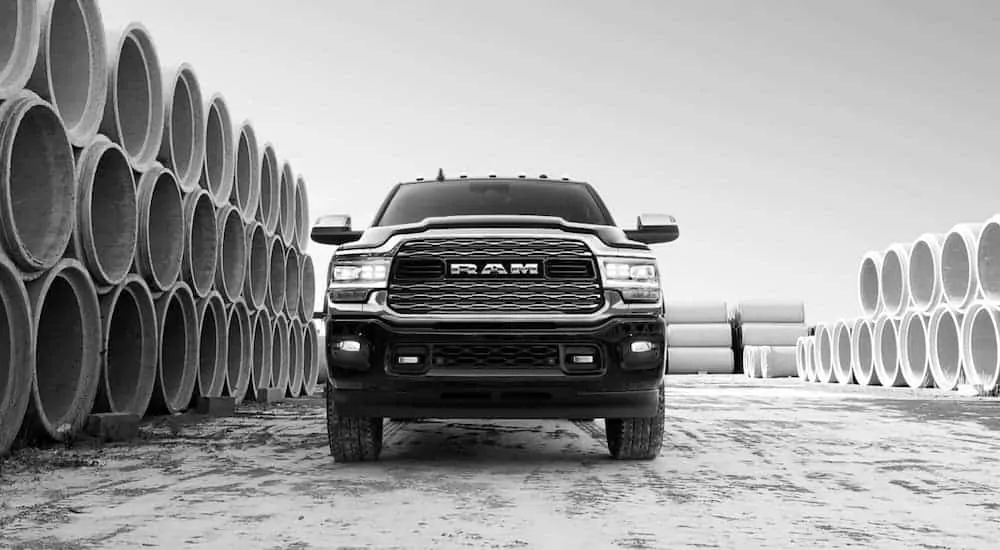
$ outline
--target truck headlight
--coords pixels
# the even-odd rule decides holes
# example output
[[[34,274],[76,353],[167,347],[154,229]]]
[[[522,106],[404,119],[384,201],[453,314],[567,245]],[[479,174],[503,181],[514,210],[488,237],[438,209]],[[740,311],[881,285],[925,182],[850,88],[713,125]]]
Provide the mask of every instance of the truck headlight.
[[[661,296],[658,270],[655,260],[646,259],[603,258],[601,262],[603,283],[606,288],[618,290],[626,302],[654,303],[659,301]]]
[[[371,291],[386,288],[388,276],[390,259],[382,257],[358,256],[345,256],[339,258],[335,256],[333,262],[331,278],[328,284],[328,297],[331,302],[350,303],[366,302]]]

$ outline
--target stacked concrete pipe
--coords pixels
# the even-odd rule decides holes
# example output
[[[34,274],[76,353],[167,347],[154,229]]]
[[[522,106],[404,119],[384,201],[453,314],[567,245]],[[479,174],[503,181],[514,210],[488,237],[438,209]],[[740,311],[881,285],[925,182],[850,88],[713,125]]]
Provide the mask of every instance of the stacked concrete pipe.
[[[307,323],[312,319],[314,313],[315,303],[315,295],[316,285],[314,263],[311,256],[307,254],[301,254],[300,305],[300,316],[303,321]]]
[[[33,71],[39,50],[41,17],[39,15],[39,3],[35,0],[16,0],[0,3],[0,36],[8,37],[0,46],[0,101],[4,100],[22,89],[27,83]]]
[[[205,126],[205,152],[200,181],[201,187],[209,192],[215,204],[224,205],[231,195],[234,183],[236,167],[236,146],[234,142],[233,127],[228,107],[223,96],[219,94],[213,94],[206,108]]]
[[[154,165],[161,145],[164,122],[164,103],[162,74],[157,52],[148,30],[139,23],[131,23],[122,29],[107,33],[108,73],[107,98],[100,131],[122,147],[132,167],[138,171],[146,171]]]
[[[268,239],[263,225],[253,220],[246,228],[247,264],[245,279],[242,296],[249,308],[255,311],[266,308],[270,269]]]
[[[872,251],[864,255],[859,268],[858,277],[859,303],[864,316],[872,318],[881,313],[884,306],[881,295],[881,277],[880,273],[883,262],[883,256],[881,252]]]
[[[290,376],[289,323],[287,317],[283,314],[277,314],[273,320],[272,353],[272,375],[271,377],[272,387],[284,391],[288,386],[290,382]]]
[[[165,120],[158,161],[175,174],[179,186],[186,193],[198,188],[205,156],[205,116],[203,98],[199,82],[192,66],[186,62],[163,72],[170,77],[164,81]]]
[[[906,386],[906,381],[901,366],[899,350],[900,345],[899,320],[884,316],[879,316],[875,322],[873,335],[874,339],[873,345],[876,374],[882,386],[889,387]]]
[[[238,209],[248,221],[252,219],[254,211],[251,207],[251,201],[257,194],[256,190],[260,188],[261,173],[260,156],[255,130],[249,121],[245,121],[241,124],[235,147],[235,168],[234,181],[230,188],[229,203]]]
[[[220,245],[216,214],[211,194],[203,190],[194,190],[186,195],[183,200],[183,225],[184,229],[182,271],[183,278],[197,298],[203,298],[209,295],[215,281],[219,257],[218,249]]]
[[[205,397],[218,397],[222,395],[226,380],[230,347],[229,343],[228,316],[224,302],[218,292],[214,292],[196,301],[197,321],[199,336],[199,360],[193,399]]]
[[[956,309],[967,309],[978,296],[979,285],[977,248],[980,232],[984,224],[976,223],[963,223],[955,226],[949,231],[942,246],[941,261],[941,276],[944,301]]]
[[[31,395],[35,365],[35,349],[31,329],[33,320],[27,291],[16,269],[4,259],[0,257],[0,349],[6,350],[9,356],[0,361],[0,456],[7,454],[12,446],[25,415]]]
[[[320,376],[318,355],[320,351],[318,345],[318,337],[315,325],[311,320],[305,320],[303,327],[303,353],[302,351],[303,363],[305,368],[303,390],[302,394],[306,396],[312,395],[319,381]]]
[[[268,234],[276,234],[280,220],[281,175],[279,162],[273,144],[266,143],[260,156],[259,174],[258,201],[255,209],[256,215],[256,220],[263,224]]]
[[[144,278],[154,292],[162,292],[170,289],[179,278],[183,263],[184,239],[185,230],[182,197],[181,191],[172,172],[158,164],[143,174],[139,181],[138,204],[138,237],[134,270]]]
[[[908,270],[909,279],[908,283],[914,308],[925,313],[931,313],[942,300],[941,264],[942,247],[946,234],[937,234],[927,233],[921,236],[911,245]]]
[[[310,239],[309,204],[308,193],[308,189],[304,178],[300,175],[296,184],[296,197],[297,215],[299,226],[298,247],[301,252],[307,249]]]
[[[929,315],[916,311],[908,311],[901,319],[899,327],[899,350],[900,364],[904,379],[909,387],[914,388],[932,387],[933,383],[928,346],[928,335]]]
[[[177,282],[159,297],[155,301],[157,316],[159,350],[156,383],[147,414],[175,414],[186,410],[190,403],[195,387],[198,368],[200,340],[196,302],[190,289],[184,282]]]
[[[132,274],[106,294],[100,297],[102,333],[100,384],[94,408],[95,413],[113,412],[134,414],[140,416],[145,414],[153,392],[157,373],[158,341],[156,312],[151,292],[148,286],[139,276]]]
[[[254,314],[252,323],[253,329],[251,372],[251,387],[254,391],[268,388],[272,386],[272,359],[273,326],[270,315],[267,310],[261,310]]]
[[[696,374],[702,372],[716,374],[730,374],[736,372],[736,360],[733,349],[733,337],[727,304],[723,301],[672,301],[665,304],[666,320],[667,370],[668,374]]]
[[[894,317],[901,317],[909,307],[911,299],[910,294],[908,269],[909,265],[910,245],[897,243],[890,246],[882,256],[883,262],[879,274],[880,294],[883,307],[883,314]]]
[[[215,287],[228,303],[236,301],[242,293],[247,269],[247,259],[246,230],[238,210],[230,205],[225,205],[218,210],[217,217],[217,232],[219,237],[218,256],[218,266],[216,270],[216,282]]]
[[[854,381],[851,362],[852,358],[851,331],[854,325],[853,321],[843,320],[839,320],[834,323],[831,335],[831,361],[833,380],[840,384],[849,384]]]
[[[285,266],[285,312],[290,319],[299,318],[301,310],[300,296],[301,272],[299,261],[299,255],[297,251],[294,247],[288,247],[286,255]]]
[[[759,364],[758,369],[760,373],[760,377],[764,379],[793,377],[797,376],[796,357],[796,350],[795,346],[761,346],[758,360]]]
[[[303,343],[304,338],[302,330],[302,322],[297,318],[291,318],[288,331],[289,335],[289,378],[286,390],[286,396],[291,397],[297,397],[302,393],[304,382],[305,374],[304,370]]]
[[[250,311],[244,301],[240,300],[230,305],[228,309],[229,355],[228,367],[226,373],[226,386],[230,396],[234,398],[236,404],[240,404],[247,396],[252,377],[253,345],[253,327],[251,322]]]
[[[875,367],[875,341],[873,333],[876,324],[871,320],[864,318],[857,318],[851,330],[851,362],[853,378],[856,383],[863,386],[879,384],[879,380]]]
[[[272,237],[269,247],[269,264],[270,262],[268,285],[268,308],[275,316],[283,311],[286,292],[285,293],[286,259],[285,248],[278,237]]]
[[[961,331],[964,314],[960,311],[952,308],[946,304],[940,304],[933,312],[930,318],[928,329],[928,345],[929,365],[932,377],[933,385],[941,389],[948,390],[956,389],[963,381]]]
[[[1000,384],[1000,323],[1000,308],[994,303],[986,301],[976,301],[965,313],[962,326],[962,346],[963,374],[968,383],[986,390],[991,390]]]
[[[821,383],[830,383],[834,380],[833,365],[833,328],[824,324],[820,324],[816,326],[814,356],[814,362],[816,367],[817,381]]]
[[[295,219],[295,201],[294,194],[295,178],[290,163],[286,161],[282,164],[279,183],[280,188],[279,213],[280,223],[277,231],[286,245],[290,247],[295,245],[296,235],[298,231],[297,225]]]

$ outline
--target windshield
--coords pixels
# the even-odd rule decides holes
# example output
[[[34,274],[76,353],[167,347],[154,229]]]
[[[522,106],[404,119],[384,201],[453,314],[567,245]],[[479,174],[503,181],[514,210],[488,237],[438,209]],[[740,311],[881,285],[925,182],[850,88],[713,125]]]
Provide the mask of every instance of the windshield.
[[[589,186],[580,183],[549,181],[446,181],[402,184],[388,199],[374,225],[381,226],[417,223],[429,217],[439,217],[469,215],[531,215],[560,217],[570,222],[598,225],[614,225],[605,207]]]

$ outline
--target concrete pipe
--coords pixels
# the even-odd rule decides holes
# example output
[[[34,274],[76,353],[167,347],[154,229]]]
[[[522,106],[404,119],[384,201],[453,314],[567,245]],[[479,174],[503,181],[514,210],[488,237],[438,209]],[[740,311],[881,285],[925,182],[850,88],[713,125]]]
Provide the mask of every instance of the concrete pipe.
[[[32,392],[32,383],[35,365],[35,351],[32,340],[32,316],[29,306],[29,296],[16,269],[0,257],[0,348],[6,356],[0,363],[0,456],[6,455],[9,451],[24,418]]]
[[[250,386],[253,390],[272,387],[272,356],[273,326],[270,315],[266,310],[261,310],[254,314],[252,323],[253,329],[251,373],[251,381]]]
[[[833,366],[833,328],[824,324],[816,326],[814,357],[818,382],[826,384],[832,383],[834,379]]]
[[[216,93],[211,98],[206,108],[205,129],[205,150],[203,166],[200,176],[200,186],[210,193],[215,204],[224,205],[230,197],[235,180],[236,148],[234,141],[234,131],[227,103],[221,94]],[[245,208],[241,208],[241,214],[245,216]]]
[[[904,379],[910,388],[920,388],[931,387],[933,383],[928,350],[928,333],[929,315],[914,311],[910,311],[901,319],[899,327],[899,352],[900,364]]]
[[[883,255],[883,263],[881,268],[879,281],[884,313],[889,316],[900,317],[908,309],[911,302],[909,284],[909,275],[908,271],[909,265],[910,245],[897,243],[891,245]]]
[[[977,297],[979,286],[977,245],[983,224],[958,224],[949,231],[942,246],[941,265],[941,277],[944,301],[956,309],[966,309]]]
[[[252,219],[257,206],[251,206],[251,200],[258,196],[261,183],[260,155],[255,131],[250,121],[243,121],[239,129],[235,150],[235,174],[233,183],[230,188],[229,203],[239,209],[246,220]]]
[[[159,353],[156,382],[148,414],[174,414],[184,411],[189,405],[194,392],[199,367],[200,349],[200,339],[196,301],[187,283],[177,282],[154,301],[157,313]]]
[[[296,187],[296,196],[297,216],[299,224],[298,248],[303,252],[307,249],[310,239],[310,219],[308,192],[307,186],[304,178],[300,175],[297,180]]]
[[[228,316],[224,302],[218,292],[212,292],[207,296],[196,301],[198,331],[199,335],[199,361],[193,398],[222,396],[227,379],[228,353],[230,349],[228,325]]]
[[[873,336],[874,361],[876,376],[883,387],[894,387],[905,386],[906,382],[900,365],[899,344],[899,320],[884,316],[880,316],[875,320]]]
[[[930,369],[934,385],[940,389],[949,390],[956,389],[962,381],[962,359],[961,330],[963,318],[963,312],[954,310],[945,304],[941,304],[931,315],[928,330],[928,350]]]
[[[806,359],[805,355],[807,347],[808,336],[803,336],[796,341],[795,352],[796,376],[803,380],[808,380],[806,365]]]
[[[942,299],[941,264],[941,249],[946,235],[927,233],[919,237],[912,245],[910,250],[908,272],[909,279],[908,283],[914,309],[930,314]]]
[[[675,347],[732,347],[732,327],[727,323],[707,324],[679,324],[667,325],[666,334],[666,342],[668,346]]]
[[[267,232],[273,235],[277,233],[280,217],[280,183],[281,179],[280,172],[280,165],[274,147],[271,143],[266,143],[260,156],[258,200],[255,209],[255,219],[263,224]]]
[[[808,334],[808,329],[804,324],[796,323],[745,323],[740,326],[743,345],[750,345],[792,346],[798,338]]]
[[[1000,308],[993,303],[981,301],[974,303],[967,311],[962,322],[962,342],[963,372],[967,383],[977,386],[988,392],[996,388],[1000,382]]]
[[[74,179],[74,156],[62,123],[54,110],[34,93],[22,91],[0,104],[0,245],[0,255],[7,254],[15,266],[29,278],[36,278],[59,261],[68,246],[74,227],[77,195]]]
[[[289,324],[289,383],[285,393],[289,397],[297,397],[302,394],[305,376],[305,368],[303,351],[304,339],[301,321],[296,318],[292,318]]]
[[[247,396],[252,377],[253,345],[253,328],[251,322],[250,311],[243,301],[239,300],[229,306],[228,325],[228,365],[225,384],[230,396],[234,398],[237,405],[241,403]]]
[[[729,323],[728,304],[723,301],[666,301],[665,306],[665,320],[667,324],[691,324],[714,323]]]
[[[282,165],[280,175],[280,193],[279,202],[280,208],[279,215],[280,219],[279,226],[279,232],[286,246],[293,247],[295,236],[298,230],[295,219],[295,203],[294,195],[295,177],[289,162],[285,161]]]
[[[1000,303],[1000,214],[991,218],[983,225],[978,237],[976,248],[976,269],[978,294],[986,300],[995,303]]]
[[[744,346],[743,351],[743,358],[742,356],[744,375],[749,379],[760,378],[759,365],[759,359],[760,347],[756,346]]]
[[[738,304],[736,311],[736,319],[742,324],[757,323],[778,323],[801,324],[805,323],[805,310],[803,302],[792,300],[744,300]],[[780,345],[794,345],[794,339],[789,343]]]
[[[841,320],[837,320],[833,326],[831,337],[831,361],[833,372],[833,377],[836,382],[840,384],[850,384],[854,381],[853,377],[851,359],[852,352],[851,337],[851,331],[853,327],[853,321]]]
[[[815,336],[809,336],[806,345],[805,353],[806,369],[806,380],[810,382],[814,382],[818,381],[818,376],[816,371],[815,358]]]
[[[855,321],[851,331],[851,364],[853,376],[856,383],[863,386],[878,385],[879,381],[876,372],[874,359],[875,353],[873,332],[874,323],[871,319],[860,318]]]
[[[883,262],[883,255],[879,252],[872,251],[864,255],[860,264],[858,278],[859,302],[864,317],[873,318],[882,312],[884,305],[881,295],[880,273]]]
[[[308,322],[312,320],[314,314],[315,304],[316,285],[314,264],[311,256],[307,254],[301,255],[300,304],[300,317],[304,322]]]
[[[31,327],[34,335],[35,362],[34,383],[21,434],[28,441],[46,437],[60,441],[71,438],[81,430],[94,404],[100,380],[101,331],[101,312],[96,289],[83,265],[75,259],[63,259],[42,277],[27,285],[33,320]]]
[[[242,295],[249,308],[255,311],[264,308],[267,302],[268,282],[270,270],[268,240],[263,225],[255,221],[249,224],[246,229],[247,259],[247,266]]]
[[[188,192],[198,188],[205,156],[205,116],[203,98],[197,77],[191,65],[184,63],[163,72],[170,77],[164,80],[164,95],[165,117],[158,160],[175,174],[181,189]]]
[[[37,59],[27,86],[52,105],[64,124],[70,142],[76,147],[86,147],[98,132],[104,112],[108,89],[107,49],[102,17],[96,0],[39,0],[39,8],[42,14],[40,38]]]
[[[279,237],[275,236],[271,238],[269,256],[269,261],[270,265],[268,286],[269,290],[268,295],[268,306],[273,315],[284,311],[284,302],[286,294],[285,290],[286,260],[285,249]]]
[[[164,121],[164,104],[162,75],[159,58],[150,34],[146,28],[138,23],[132,23],[121,29],[108,33],[107,50],[109,61],[107,94],[100,132],[122,147],[132,167],[138,171],[146,171],[154,165],[161,145]]]
[[[700,372],[711,374],[733,374],[735,370],[735,357],[732,349],[728,348],[668,348],[668,374],[696,374]]]
[[[114,412],[144,415],[149,405],[155,384],[158,357],[156,312],[151,292],[148,286],[138,275],[133,274],[100,298],[102,329],[102,347],[99,389],[93,412],[98,413]]]
[[[290,382],[290,376],[289,325],[287,317],[283,314],[279,314],[274,317],[272,339],[272,378],[271,376],[272,387],[284,391],[288,386]]]
[[[242,218],[237,209],[228,204],[218,210],[217,219],[217,232],[219,236],[218,257],[218,265],[215,278],[216,288],[227,302],[234,302],[239,298],[242,292],[247,270],[247,259],[246,230]]]
[[[12,96],[27,84],[38,56],[41,20],[37,0],[6,0],[0,3],[0,37],[4,37],[0,44],[0,101]]]
[[[121,283],[128,274],[134,261],[138,235],[138,218],[136,184],[126,153],[117,145],[104,137],[100,136],[81,152],[76,164],[77,198],[77,210],[75,218],[75,227],[70,248],[73,255],[85,264],[100,292]]]
[[[166,291],[179,279],[183,263],[185,226],[184,221],[184,212],[181,191],[172,172],[156,164],[154,168],[142,174],[139,182],[138,203],[138,235],[134,271],[142,275],[154,293]]]
[[[317,344],[318,340],[318,336],[315,325],[307,319],[303,326],[303,349],[302,354],[305,371],[303,390],[302,395],[307,396],[311,395],[315,392],[320,378],[318,357],[319,349]]]
[[[210,194],[202,190],[196,190],[187,194],[183,200],[184,232],[182,270],[183,279],[190,287],[197,298],[207,297],[212,290],[217,270],[219,241],[215,207]]]
[[[329,378],[329,368],[327,363],[326,346],[326,340],[325,325],[322,320],[314,320],[309,323],[311,331],[316,335],[317,356],[318,366],[317,371],[319,376],[318,381],[319,384],[326,384]]]
[[[301,274],[299,256],[296,248],[289,246],[286,253],[285,270],[285,312],[290,319],[299,317]]]
[[[762,347],[758,358],[760,377],[765,379],[794,377],[797,375],[796,360],[796,346],[765,346]]]

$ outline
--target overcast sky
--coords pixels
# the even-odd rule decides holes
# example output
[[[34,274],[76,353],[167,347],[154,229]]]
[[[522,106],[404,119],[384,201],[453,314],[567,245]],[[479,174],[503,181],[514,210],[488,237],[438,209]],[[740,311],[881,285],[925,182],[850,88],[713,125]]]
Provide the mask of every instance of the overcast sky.
[[[349,213],[363,227],[394,182],[445,173],[566,175],[595,183],[622,225],[631,226],[640,212],[665,212],[678,217],[682,237],[658,248],[668,299],[739,299],[767,297],[805,299],[811,323],[858,315],[856,273],[863,253],[928,232],[944,232],[956,223],[983,220],[1000,210],[1000,1],[761,0],[621,1],[382,1],[100,0],[108,27],[139,20],[151,30],[163,64],[191,61],[208,97],[214,90],[224,93],[236,120],[252,119],[262,143],[269,140],[309,183],[313,219],[324,213]],[[311,243],[318,273],[324,273],[330,252]]]

